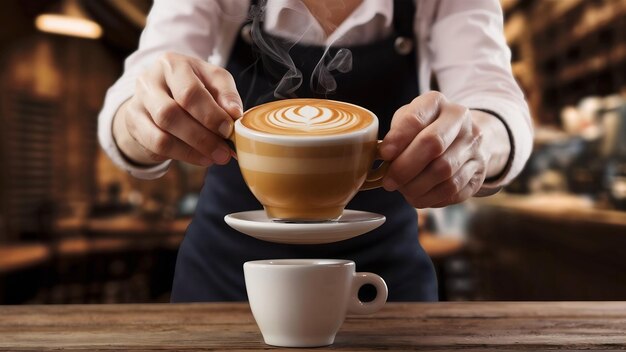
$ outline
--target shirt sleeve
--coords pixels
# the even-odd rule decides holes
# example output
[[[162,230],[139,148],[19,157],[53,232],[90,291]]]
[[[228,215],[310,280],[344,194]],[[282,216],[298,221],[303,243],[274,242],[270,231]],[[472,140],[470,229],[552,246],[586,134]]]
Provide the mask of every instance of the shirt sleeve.
[[[523,94],[512,73],[510,50],[507,46],[503,32],[503,14],[498,0],[441,0],[431,31],[428,48],[432,61],[432,66],[442,93],[452,101],[470,108],[489,112],[500,119],[506,126],[511,144],[511,151],[505,171],[496,179],[486,181],[478,195],[486,195],[495,192],[508,183],[521,172],[531,153],[533,129],[528,107]]]
[[[148,16],[146,26],[141,35],[138,49],[125,60],[123,74],[107,92],[103,107],[98,118],[98,138],[103,149],[112,161],[119,167],[136,177],[146,179],[155,179],[166,173],[172,160],[150,167],[143,167],[130,163],[122,154],[115,143],[112,132],[113,117],[120,106],[134,94],[135,80],[142,72],[153,64],[157,58],[166,52],[174,52],[199,58],[206,60],[212,52],[216,45],[218,40],[216,33],[220,25],[220,20],[223,10],[217,0],[155,0],[152,8]]]

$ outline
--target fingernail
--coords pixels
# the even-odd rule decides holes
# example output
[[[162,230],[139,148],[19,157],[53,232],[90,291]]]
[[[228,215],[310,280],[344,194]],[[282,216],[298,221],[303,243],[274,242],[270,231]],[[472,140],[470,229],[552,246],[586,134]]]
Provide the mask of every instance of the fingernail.
[[[380,147],[380,154],[383,159],[386,160],[390,160],[396,157],[397,151],[397,149],[395,145],[390,144],[386,144]]]
[[[222,137],[227,138],[229,138],[232,132],[233,126],[233,122],[228,120],[226,121],[225,121],[219,126],[218,131]]]
[[[219,163],[225,163],[228,159],[230,156],[230,151],[220,147],[220,148],[215,149],[211,154],[212,159],[216,162]]]
[[[388,191],[394,191],[397,189],[398,185],[394,180],[388,177],[386,177],[383,181],[383,188]]]
[[[229,105],[230,109],[234,110],[237,112],[237,116],[235,117],[241,117],[243,114],[243,109],[240,103],[235,101],[231,101],[228,105]]]

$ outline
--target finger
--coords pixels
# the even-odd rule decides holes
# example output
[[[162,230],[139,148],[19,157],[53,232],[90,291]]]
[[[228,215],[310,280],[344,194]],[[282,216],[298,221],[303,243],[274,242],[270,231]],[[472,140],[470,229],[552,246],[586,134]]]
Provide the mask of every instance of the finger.
[[[480,140],[480,135],[476,137],[471,137],[467,135],[456,140],[444,154],[434,160],[420,173],[413,179],[403,187],[403,191],[408,194],[417,195],[423,195],[432,189],[441,182],[450,178],[458,172],[462,166],[466,164],[476,153]]]
[[[431,208],[439,208],[448,206],[454,204],[460,203],[468,199],[474,195],[476,191],[472,185],[469,184],[465,187],[458,193],[449,199],[445,201],[429,206]]]
[[[145,100],[145,105],[154,123],[162,130],[171,134],[205,156],[210,157],[212,161],[218,164],[226,164],[230,159],[230,149],[224,139],[214,134],[188,115],[185,111],[180,108],[177,103],[166,95],[155,92],[152,99]]]
[[[407,147],[391,162],[389,170],[383,182],[384,188],[389,191],[393,191],[403,186],[424,170],[431,162],[445,153],[455,140],[466,133],[463,127],[468,125],[468,121],[471,123],[468,110],[462,106],[450,104],[442,107],[439,117],[431,124],[421,131]],[[460,134],[462,128],[464,132]]]
[[[482,185],[485,179],[486,174],[486,170],[481,171],[479,168],[479,172],[475,173],[468,184],[457,194],[446,201],[435,204],[430,207],[434,208],[438,208],[462,202],[468,199],[473,196],[478,192]]]
[[[233,119],[239,119],[243,114],[243,104],[232,75],[226,70],[218,66],[205,64],[196,66],[198,74],[206,87],[214,98],[218,105],[224,109]]]
[[[210,157],[212,161],[218,164],[226,164],[230,159],[231,152],[224,139],[219,137],[203,126],[194,119],[173,100],[166,92],[166,87],[162,80],[160,81],[157,76],[154,76],[145,78],[145,82],[150,86],[150,89],[145,89],[146,84],[142,84],[142,88],[137,90],[142,93],[142,101],[151,118],[156,126],[162,130],[171,134],[205,156]]]
[[[213,163],[211,159],[198,152],[193,148],[172,135],[162,130],[156,126],[145,108],[136,109],[136,117],[132,119],[126,119],[127,127],[129,133],[145,151],[147,156],[152,160],[157,161],[162,161],[168,159],[172,159],[181,160],[193,164],[201,166],[209,166]]]
[[[441,104],[445,102],[445,98],[440,92],[428,92],[416,98],[409,104],[404,106],[397,110],[392,119],[390,128],[381,145],[380,154],[384,160],[393,160],[401,151],[405,149],[418,134],[435,120],[439,114]]]
[[[455,196],[461,192],[470,182],[476,175],[480,176],[480,163],[477,161],[472,159],[463,165],[459,171],[453,176],[437,185],[429,191],[422,195],[408,197],[407,199],[415,208],[424,208],[431,207],[436,204],[443,204],[441,203],[451,204],[452,201],[456,200]],[[401,190],[403,194],[411,194],[404,191],[402,188]]]
[[[173,59],[165,55],[164,58],[160,61],[163,68],[164,81],[167,89],[171,92],[171,96],[177,104],[192,116],[197,121],[212,132],[225,138],[229,137],[232,131],[233,125],[233,120],[225,110],[217,104],[214,98],[193,69],[193,62],[188,59]]]

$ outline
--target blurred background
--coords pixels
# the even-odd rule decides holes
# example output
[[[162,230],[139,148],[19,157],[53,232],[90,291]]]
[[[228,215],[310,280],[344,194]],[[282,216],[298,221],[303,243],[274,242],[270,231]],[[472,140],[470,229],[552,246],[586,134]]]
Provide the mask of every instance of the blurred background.
[[[96,136],[97,117],[106,89],[120,76],[124,58],[135,49],[152,0],[5,0],[0,15],[0,223],[0,304],[168,302],[177,250],[192,215],[205,171],[176,163],[163,178],[151,182],[135,179],[114,167],[99,148]],[[626,78],[626,0],[503,0],[506,36],[512,50],[513,72],[528,97],[536,128],[534,152],[523,173],[499,195],[437,210],[420,210],[420,241],[437,266],[441,300],[626,300]]]

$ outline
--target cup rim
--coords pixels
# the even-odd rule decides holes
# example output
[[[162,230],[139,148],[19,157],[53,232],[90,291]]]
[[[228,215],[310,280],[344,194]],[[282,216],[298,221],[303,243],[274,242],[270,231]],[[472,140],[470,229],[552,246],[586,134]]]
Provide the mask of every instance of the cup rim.
[[[285,142],[301,144],[307,144],[311,142],[321,143],[328,142],[334,143],[370,137],[374,140],[377,138],[376,134],[378,130],[379,122],[377,116],[370,110],[355,104],[347,102],[328,99],[310,98],[294,98],[291,100],[310,99],[323,100],[352,106],[365,111],[373,117],[372,123],[365,127],[356,131],[346,133],[330,135],[317,135],[313,136],[305,135],[284,135],[274,134],[253,130],[243,125],[241,121],[244,115],[257,108],[274,102],[269,102],[252,107],[245,111],[241,118],[236,120],[234,132],[249,138],[269,143],[276,143]]]
[[[250,267],[273,268],[278,269],[301,268],[333,267],[345,267],[354,266],[355,262],[351,260],[339,259],[266,259],[262,260],[257,260],[245,262],[243,267]]]

